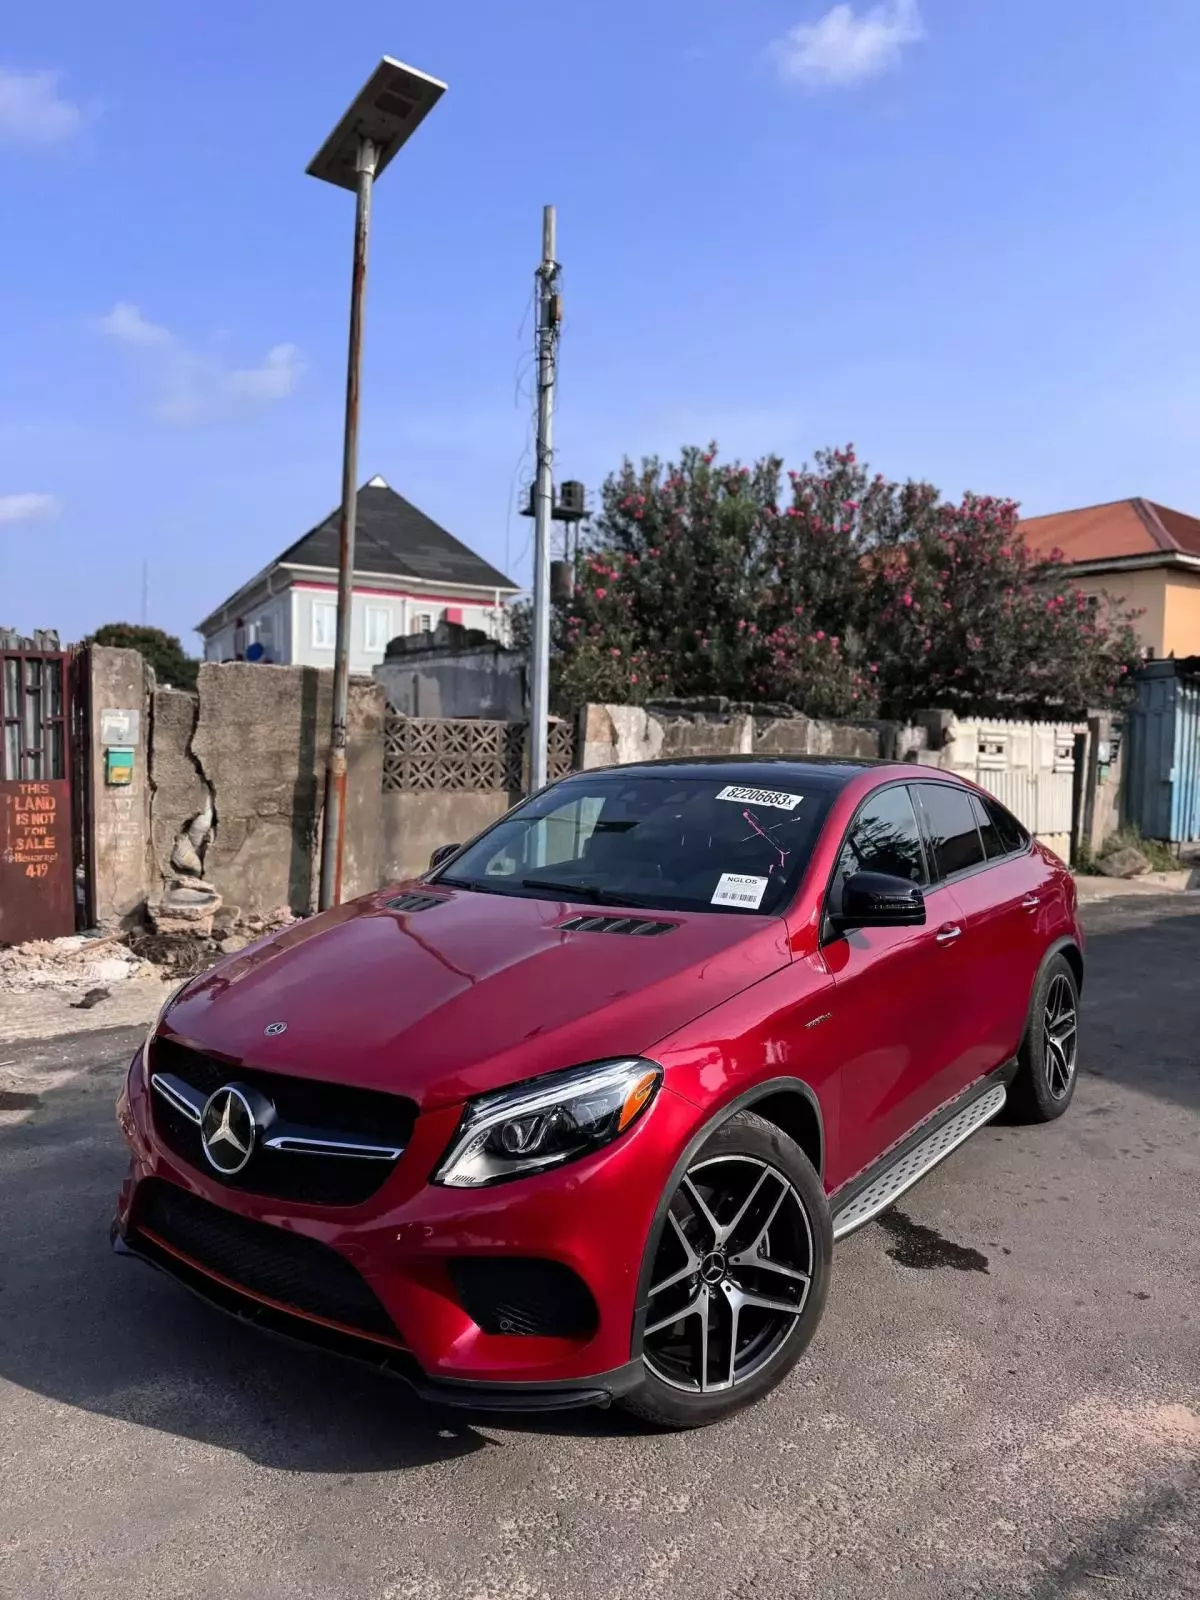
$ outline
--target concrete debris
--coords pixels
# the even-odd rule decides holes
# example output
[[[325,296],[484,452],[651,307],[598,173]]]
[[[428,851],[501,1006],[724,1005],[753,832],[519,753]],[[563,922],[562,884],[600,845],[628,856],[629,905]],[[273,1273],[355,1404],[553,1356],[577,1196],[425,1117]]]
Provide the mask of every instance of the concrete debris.
[[[211,884],[199,877],[169,879],[160,900],[147,904],[147,914],[153,931],[160,934],[194,933],[202,938],[212,934],[214,919],[222,904],[222,897]]]
[[[0,948],[0,991],[15,994],[50,988],[76,988],[85,991],[110,988],[138,975],[145,965],[141,958],[114,936],[103,937],[92,934],[78,934],[55,939],[31,941],[18,946]]]
[[[1097,864],[1098,872],[1106,876],[1121,879],[1130,879],[1148,872],[1150,864],[1146,854],[1132,846],[1117,850],[1101,858]]]
[[[265,913],[242,914],[237,907],[221,906],[211,920],[211,926],[206,932],[197,921],[163,928],[158,917],[151,929],[136,930],[126,935],[129,946],[140,956],[173,978],[186,978],[204,971],[221,956],[236,953],[265,935],[298,920],[286,905]]]

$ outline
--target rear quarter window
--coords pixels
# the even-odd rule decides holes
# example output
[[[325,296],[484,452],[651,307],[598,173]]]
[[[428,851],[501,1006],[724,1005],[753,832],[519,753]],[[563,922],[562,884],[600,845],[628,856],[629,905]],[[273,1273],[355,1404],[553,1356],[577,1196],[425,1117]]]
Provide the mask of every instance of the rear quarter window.
[[[946,878],[983,864],[986,859],[983,842],[976,820],[971,794],[968,790],[947,784],[922,784],[920,794],[931,848],[938,876]]]

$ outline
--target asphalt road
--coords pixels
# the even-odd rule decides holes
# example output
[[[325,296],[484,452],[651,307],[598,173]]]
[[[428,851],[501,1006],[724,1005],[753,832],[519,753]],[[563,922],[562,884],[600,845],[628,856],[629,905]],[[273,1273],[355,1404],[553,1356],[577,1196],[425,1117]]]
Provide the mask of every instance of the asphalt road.
[[[135,1030],[0,1049],[8,1063],[86,1069],[0,1132],[0,1594],[21,1600],[204,1599],[530,1600],[595,1597],[1029,1597],[1200,1596],[1200,911],[1192,900],[1143,900],[1091,906],[1083,1075],[1071,1113],[1048,1129],[990,1126],[907,1196],[898,1211],[839,1246],[828,1312],[809,1353],[785,1388],[754,1411],[702,1434],[656,1436],[603,1412],[513,1424],[427,1409],[375,1375],[271,1342],[221,1317],[148,1269],[110,1257],[105,1234],[123,1163],[111,1107]]]

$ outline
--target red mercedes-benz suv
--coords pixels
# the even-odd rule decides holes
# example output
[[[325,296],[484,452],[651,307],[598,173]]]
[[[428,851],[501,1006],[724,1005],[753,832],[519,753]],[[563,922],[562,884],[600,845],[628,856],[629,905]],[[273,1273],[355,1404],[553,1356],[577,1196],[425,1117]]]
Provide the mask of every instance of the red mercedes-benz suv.
[[[1075,1089],[1082,946],[1072,877],[991,795],[929,768],[849,760],[671,760],[576,774],[546,789],[465,846],[440,850],[424,879],[377,892],[264,939],[187,983],[165,1007],[133,1061],[118,1116],[133,1154],[113,1230],[115,1248],[150,1261],[218,1305],[270,1330],[374,1361],[436,1399],[496,1410],[617,1402],[664,1426],[708,1423],[765,1394],[787,1374],[813,1335],[829,1290],[834,1241],[877,1214],[1003,1108],[1041,1122],[1064,1112]]]

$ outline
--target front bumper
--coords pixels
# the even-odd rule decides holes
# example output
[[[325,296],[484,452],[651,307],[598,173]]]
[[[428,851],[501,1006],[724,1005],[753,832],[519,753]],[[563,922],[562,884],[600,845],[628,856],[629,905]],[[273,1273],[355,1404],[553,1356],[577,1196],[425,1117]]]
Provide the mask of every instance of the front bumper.
[[[117,1110],[132,1156],[111,1232],[115,1251],[147,1261],[221,1309],[274,1334],[368,1363],[402,1379],[430,1400],[485,1409],[539,1410],[608,1403],[641,1379],[640,1351],[634,1347],[639,1272],[654,1213],[675,1160],[694,1130],[697,1111],[665,1088],[631,1134],[604,1151],[561,1169],[482,1191],[450,1190],[427,1181],[459,1121],[454,1106],[418,1117],[410,1144],[378,1194],[359,1206],[306,1206],[236,1190],[180,1161],[156,1136],[138,1053]],[[337,1253],[339,1273],[349,1263],[387,1318],[368,1327],[294,1303],[288,1291],[264,1293],[261,1283],[241,1282],[239,1271],[146,1225],[147,1199],[165,1185],[236,1220],[240,1229],[283,1230],[281,1245]],[[484,1331],[465,1310],[452,1270],[463,1257],[553,1262],[569,1269],[590,1291],[596,1314],[587,1332],[570,1337]]]

